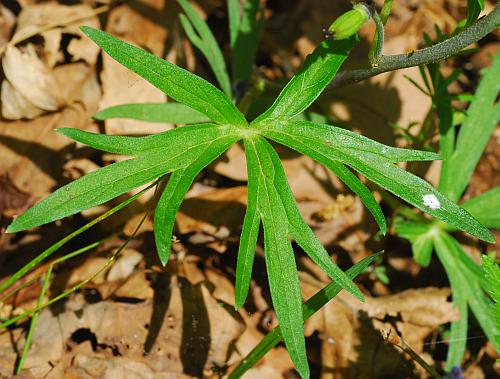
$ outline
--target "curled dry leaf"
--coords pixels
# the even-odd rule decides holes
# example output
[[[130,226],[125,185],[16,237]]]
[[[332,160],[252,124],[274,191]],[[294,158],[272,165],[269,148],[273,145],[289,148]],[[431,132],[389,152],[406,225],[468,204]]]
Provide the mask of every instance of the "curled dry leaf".
[[[65,108],[60,112],[42,116],[30,121],[0,122],[0,154],[2,161],[0,168],[0,174],[8,173],[16,186],[21,190],[28,193],[33,197],[39,199],[48,195],[55,187],[59,187],[63,182],[62,169],[73,144],[71,140],[55,132],[55,128],[70,125],[75,128],[88,129],[90,115],[96,110],[100,95],[100,89],[93,69],[81,64],[71,64],[64,68],[65,75],[61,76],[62,81],[65,77],[67,87],[71,89],[75,102]],[[85,67],[86,78],[83,83],[78,81],[74,82],[70,80],[72,70],[78,71]]]
[[[49,25],[58,25],[60,26],[40,33],[44,40],[43,53],[43,60],[49,67],[53,67],[64,58],[61,49],[61,42],[63,33],[72,37],[67,46],[67,52],[73,57],[73,61],[77,61],[82,60],[91,65],[95,64],[100,49],[82,33],[79,28],[82,25],[98,28],[99,24],[97,16],[93,14],[93,9],[87,5],[82,4],[70,6],[51,1],[40,4],[31,4],[24,6],[17,19],[17,25],[15,33],[11,39],[15,41],[40,30]],[[83,19],[78,22],[68,23],[67,20],[74,20],[78,18]]]
[[[2,84],[2,117],[6,119],[32,119],[48,111],[56,111],[75,100],[75,93],[71,92],[75,85],[81,87],[80,79],[88,70],[77,70],[69,69],[72,75],[67,77],[65,72],[67,64],[54,69],[55,65],[64,61],[66,52],[74,61],[82,60],[94,66],[99,51],[98,47],[86,38],[78,28],[83,24],[97,28],[100,24],[91,7],[85,5],[69,6],[52,3],[29,5],[23,8],[18,17],[16,31],[11,40],[14,44],[7,45],[2,61],[5,78]],[[25,37],[37,34],[39,32],[44,41],[43,45],[37,46],[31,43],[19,48],[14,45],[16,41],[20,41]],[[70,37],[70,41],[66,44],[62,44],[62,33]],[[46,26],[59,24],[61,27],[43,31]],[[78,17],[86,19],[82,21],[70,23],[67,22]],[[66,48],[65,53],[61,48]],[[64,79],[60,80],[61,75]]]
[[[37,55],[33,44],[28,44],[25,49],[21,50],[13,46],[8,46],[4,54],[2,64],[6,79],[11,85],[12,89],[19,93],[26,101],[42,111],[55,111],[61,108],[64,104],[64,100],[60,93],[60,88],[52,72],[40,59]],[[12,93],[4,94],[2,91],[2,114],[4,118],[15,119],[23,118],[22,109],[17,114],[13,112],[13,106],[5,106],[4,103],[9,101],[8,95],[12,96]],[[6,113],[7,109],[11,112]],[[16,96],[18,103],[25,105],[18,101]]]
[[[14,26],[16,22],[16,19],[13,13],[0,2],[0,46],[6,44],[11,35]]]

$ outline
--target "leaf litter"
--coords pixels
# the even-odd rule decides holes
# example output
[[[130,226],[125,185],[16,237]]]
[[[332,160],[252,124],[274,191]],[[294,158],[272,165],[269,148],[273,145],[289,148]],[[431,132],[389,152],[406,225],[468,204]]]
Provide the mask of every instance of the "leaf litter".
[[[113,266],[64,303],[42,311],[23,374],[27,377],[140,377],[165,378],[218,377],[236,365],[276,322],[263,274],[263,250],[258,246],[256,267],[246,308],[234,312],[234,257],[246,205],[245,168],[242,149],[237,146],[200,176],[182,205],[177,221],[173,263],[163,272],[154,258],[150,220]],[[97,155],[51,132],[53,128],[68,126],[120,135],[142,135],[165,130],[173,125],[110,120],[98,125],[91,120],[92,113],[107,106],[129,102],[165,102],[164,95],[103,55],[102,68],[97,69],[98,48],[80,33],[78,25],[100,26],[97,16],[83,22],[66,25],[41,33],[42,42],[36,39],[6,49],[2,61],[5,75],[2,85],[2,119],[0,123],[0,167],[1,183],[2,228],[7,219],[68,181],[116,160],[115,155]],[[442,326],[456,319],[456,311],[449,302],[449,289],[428,286],[398,292],[389,285],[384,294],[360,304],[344,293],[315,315],[306,325],[311,360],[322,378],[360,378],[372,376],[425,377],[425,373],[384,339],[389,331],[403,339],[432,364],[428,341],[439,338]],[[357,197],[349,193],[333,175],[323,171],[308,158],[298,158],[283,150],[284,165],[300,210],[316,234],[343,268],[378,250],[385,242],[378,239],[375,225]],[[317,105],[338,123],[349,125],[355,130],[385,143],[405,145],[390,133],[381,133],[390,121],[404,126],[420,119],[429,105],[399,73],[374,80],[354,90],[347,87],[323,98]],[[181,37],[175,26],[176,13],[170,11],[166,0],[142,0],[143,11],[122,3],[107,14],[106,30],[138,46],[202,72],[204,68],[196,62],[192,48]],[[300,14],[300,36],[284,31],[278,37],[268,36],[262,51],[281,69],[259,68],[271,78],[292,72],[321,37],[312,20],[328,23],[339,11],[323,1],[310,7],[311,17]],[[63,5],[55,1],[25,5],[17,17],[0,3],[0,42],[5,42],[46,24],[91,10],[90,5]],[[396,23],[388,28],[389,40],[386,48],[396,51],[412,49],[423,28],[433,24],[422,16],[409,23],[411,0],[396,8]],[[50,296],[88,277],[106,261],[113,248],[106,247],[78,260],[78,265],[64,264],[56,270]],[[290,378],[293,366],[284,348],[279,345],[245,375],[249,378]],[[0,333],[0,375],[10,377],[26,333],[22,326]],[[104,231],[123,229],[128,236],[150,205],[148,200],[109,221],[90,238],[101,238]],[[297,252],[304,299],[327,283],[325,276],[315,270],[309,259]],[[17,246],[32,252],[39,251],[40,241],[23,235],[19,241],[4,240],[4,234],[0,240],[0,262],[10,265]],[[0,303],[1,316],[16,314],[34,305],[40,286],[34,286],[9,303]],[[444,20],[443,29],[449,28],[450,17],[441,18],[445,1],[423,3],[433,20]],[[376,278],[371,273],[360,277],[365,293],[376,293]],[[292,9],[271,16],[270,26],[299,15]],[[203,1],[198,9],[206,17],[218,17],[211,3]],[[275,54],[275,38],[285,39],[287,48]],[[467,371],[485,377],[480,365],[470,364]],[[91,219],[108,208],[102,207],[82,216]],[[351,100],[358,97],[363,93],[362,99],[380,99],[384,104]],[[154,13],[166,15],[163,26]],[[124,239],[114,236],[114,248]],[[67,45],[61,43],[68,35],[72,36]],[[45,271],[44,265],[30,279]],[[367,128],[367,120],[377,121]],[[305,8],[313,2],[303,1]]]

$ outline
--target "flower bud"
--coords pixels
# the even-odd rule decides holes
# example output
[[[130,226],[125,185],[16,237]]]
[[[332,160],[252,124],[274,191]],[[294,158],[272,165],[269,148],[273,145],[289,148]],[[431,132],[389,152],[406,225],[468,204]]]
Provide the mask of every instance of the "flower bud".
[[[368,5],[364,3],[358,3],[353,6],[353,9],[343,14],[335,20],[327,30],[330,35],[336,40],[346,39],[357,33],[363,24],[367,22],[371,17],[371,11]]]

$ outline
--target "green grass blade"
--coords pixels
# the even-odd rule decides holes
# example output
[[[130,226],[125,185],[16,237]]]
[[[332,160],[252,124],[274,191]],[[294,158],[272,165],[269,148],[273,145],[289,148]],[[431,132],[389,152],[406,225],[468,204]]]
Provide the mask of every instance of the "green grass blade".
[[[82,281],[70,288],[59,294],[45,303],[30,310],[24,312],[0,323],[0,330],[8,327],[14,324],[18,321],[30,316],[39,311],[65,298],[76,291],[82,288],[100,274],[101,274],[113,264],[132,239],[134,238],[149,214],[149,209],[132,233],[126,240],[114,253],[99,269]],[[72,255],[77,255],[77,252],[73,252],[55,261],[54,264],[62,261]],[[158,181],[147,188],[148,189],[152,187],[152,186],[157,185]],[[80,249],[81,252],[84,249]]]
[[[92,227],[101,221],[109,217],[122,209],[137,199],[154,186],[157,183],[154,183],[114,207],[93,220],[92,220],[78,229],[56,242],[46,249],[40,254],[14,273],[14,274],[4,281],[0,283],[0,293],[1,293],[8,289],[25,275],[58,250],[67,243],[76,237]]]
[[[326,40],[321,43],[312,54],[307,57],[301,69],[287,84],[273,104],[270,108],[252,122],[256,126],[266,120],[270,120],[278,118],[284,119],[288,119],[302,112],[312,104],[323,91],[333,78],[353,47],[356,43],[356,38],[354,37],[344,40]]]
[[[277,318],[281,325],[281,329],[284,341],[290,356],[299,374],[304,378],[309,378],[309,368],[306,354],[302,312],[302,296],[294,254],[288,235],[287,223],[283,222],[287,217],[285,209],[273,182],[274,172],[271,158],[265,154],[261,155],[253,141],[246,141],[248,155],[256,163],[259,170],[259,205],[264,233],[265,258],[271,295]]]
[[[220,129],[216,138],[208,140],[199,140],[184,141],[179,146],[174,145],[173,151],[169,153],[164,149],[155,149],[147,151],[136,158],[124,161],[96,170],[61,188],[14,220],[7,231],[12,232],[28,229],[51,222],[103,203],[170,172],[182,169],[198,158],[199,154],[212,144],[218,141],[225,140],[228,136],[220,135]],[[239,139],[239,137],[230,135],[229,138]]]
[[[205,80],[189,72],[147,52],[124,42],[102,31],[83,26],[81,30],[107,53],[113,58],[142,77],[161,90],[173,99],[190,107],[205,115],[214,122],[221,124],[230,124],[246,128],[247,122],[241,113],[226,95]]]
[[[500,104],[497,100],[500,90],[498,83],[498,79],[500,76],[500,50],[496,55],[491,66],[484,70],[485,71],[475,94],[475,97],[467,110],[467,116],[461,127],[457,138],[456,147],[450,159],[449,172],[449,176],[454,179],[447,194],[453,202],[458,200],[466,187],[491,135],[500,119]]]
[[[227,136],[212,143],[198,153],[198,157],[188,166],[172,173],[155,210],[154,223],[155,239],[158,253],[161,263],[165,266],[168,262],[170,251],[173,229],[176,215],[184,197],[198,174],[208,165],[232,145],[236,142],[238,138],[233,136]]]
[[[246,371],[252,367],[268,352],[282,340],[281,327],[277,326],[266,335],[259,343],[240,363],[229,375],[229,379],[236,379],[241,377]],[[338,294],[343,288],[333,281],[319,291],[303,304],[303,318],[306,320],[319,310]],[[366,269],[381,253],[378,253],[365,258],[347,270],[346,273],[350,279],[356,278],[359,274],[363,273]]]
[[[466,349],[468,325],[468,313],[467,302],[464,296],[452,286],[453,299],[453,303],[460,313],[460,319],[451,323],[449,338],[450,340],[448,347],[446,362],[446,371],[450,372],[455,367],[460,367]],[[454,299],[458,297],[458,300]]]
[[[254,161],[255,155],[248,152],[248,146],[245,150],[247,158],[248,188],[248,204],[244,219],[238,252],[237,263],[235,289],[235,308],[238,309],[242,307],[246,299],[250,284],[257,240],[260,226],[260,215],[258,210],[259,198],[259,178],[257,174],[259,170],[258,162]],[[246,141],[245,145],[249,144]]]
[[[358,195],[363,203],[374,217],[382,233],[385,235],[387,231],[387,224],[384,215],[380,206],[369,189],[359,180],[357,176],[353,173],[341,163],[330,159],[324,164],[344,183],[349,187],[351,191]]]
[[[239,30],[241,21],[241,7],[240,0],[227,0],[228,18],[229,24],[230,40],[230,44],[231,48],[233,48],[238,35]]]
[[[208,143],[219,138],[230,135],[239,136],[238,129],[230,126],[223,126],[211,124],[199,124],[186,126],[169,130],[165,132],[144,137],[137,137],[117,136],[91,133],[77,129],[69,128],[65,128],[57,129],[58,132],[74,140],[97,149],[113,153],[137,156],[153,150],[163,149],[166,156],[171,155],[184,154],[184,152],[189,151],[194,145]]]
[[[24,365],[25,360],[31,346],[32,339],[39,317],[40,311],[38,311],[33,314],[27,335],[26,335],[24,347],[16,369],[16,374],[20,374]],[[48,289],[52,272],[52,265],[47,272],[42,283],[42,288],[39,295],[36,306],[38,308],[42,306],[43,300]]]
[[[367,147],[363,151],[355,147],[350,138],[346,138],[349,149],[346,149],[342,139],[336,139],[327,134],[322,137],[315,132],[307,133],[307,126],[311,123],[301,122],[289,122],[282,125],[277,124],[271,129],[265,129],[262,134],[274,140],[311,157],[326,165],[329,160],[338,160],[359,172],[372,181],[425,212],[475,236],[489,242],[494,241],[491,233],[467,212],[451,201],[425,181],[405,171],[390,161],[391,153],[387,152],[387,157],[382,154],[375,154],[370,151],[372,147],[367,143]]]
[[[195,46],[200,50],[207,60],[214,73],[217,80],[224,93],[230,98],[232,97],[230,81],[223,55],[213,34],[207,24],[199,15],[190,3],[185,0],[177,0],[177,1],[184,11],[187,17],[180,17],[181,22],[188,37]]]
[[[434,239],[434,246],[437,254],[446,271],[451,286],[453,299],[453,304],[459,312],[460,316],[459,320],[452,322],[451,326],[450,341],[447,355],[446,368],[448,372],[454,367],[460,367],[466,347],[467,340],[468,318],[467,291],[466,286],[467,281],[463,276],[460,270],[460,267],[448,245],[446,238],[447,233],[438,233]]]
[[[119,118],[133,119],[138,120],[156,123],[191,124],[209,122],[210,120],[207,116],[183,104],[171,102],[173,103],[138,103],[124,104],[110,107],[102,110],[94,114],[93,118],[97,120],[105,120]]]
[[[243,5],[243,10],[236,35],[231,43],[232,51],[232,74],[233,82],[248,82],[251,76],[259,41],[264,24],[264,18],[260,0],[246,0]]]
[[[439,149],[442,161],[439,180],[438,189],[445,194],[450,193],[455,179],[452,175],[452,162],[451,158],[453,155],[455,144],[455,139],[456,129],[453,123],[453,110],[450,98],[445,100],[434,101],[437,108],[437,112],[439,128]],[[445,95],[449,95],[447,89],[441,89],[441,91],[445,91]]]
[[[491,228],[500,229],[500,186],[493,189],[471,199],[462,204],[462,207],[470,213],[479,221],[484,225]]]
[[[262,138],[258,138],[255,142],[256,149],[259,156],[268,155],[272,161],[274,172],[274,185],[279,194],[282,205],[283,204],[289,224],[290,232],[297,242],[317,265],[321,267],[332,279],[337,281],[341,286],[361,301],[365,301],[362,293],[359,289],[335,263],[324,247],[304,220],[298,208],[293,194],[290,188],[282,165],[278,155],[270,144]]]

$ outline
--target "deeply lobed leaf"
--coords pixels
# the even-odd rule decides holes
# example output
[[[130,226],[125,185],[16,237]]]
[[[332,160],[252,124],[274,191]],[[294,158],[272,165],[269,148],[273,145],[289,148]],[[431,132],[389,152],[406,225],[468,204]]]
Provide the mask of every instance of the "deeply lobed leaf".
[[[270,144],[262,138],[255,140],[256,148],[260,156],[268,155],[272,162],[274,173],[274,178],[273,185],[279,194],[281,202],[286,210],[289,232],[296,241],[316,264],[322,268],[331,278],[361,301],[364,301],[364,297],[360,290],[334,262],[321,243],[307,224],[300,213],[294,196],[290,188],[282,165],[278,155]]]
[[[259,210],[264,232],[265,257],[272,300],[278,319],[280,323],[284,341],[297,370],[303,378],[309,378],[309,368],[306,355],[302,311],[302,297],[294,253],[288,235],[287,223],[283,222],[287,217],[285,209],[281,202],[279,194],[274,185],[274,170],[271,158],[257,148],[254,139],[247,139],[245,143],[247,158],[252,168],[258,170],[258,197],[260,201]]]
[[[12,232],[28,229],[62,218],[103,203],[165,174],[185,168],[198,159],[208,148],[226,144],[230,145],[241,138],[237,128],[205,124],[176,129],[156,135],[145,137],[122,137],[92,134],[75,129],[61,129],[63,133],[89,145],[116,153],[134,155],[138,158],[116,163],[95,171],[61,188],[14,220],[7,231]],[[206,132],[200,134],[200,129]]]
[[[308,122],[291,122],[280,124],[273,124],[262,131],[264,135],[274,140],[311,157],[324,164],[329,160],[337,160],[351,167],[372,181],[425,212],[475,236],[489,242],[495,241],[490,232],[466,211],[451,201],[424,180],[409,173],[392,163],[396,157],[402,157],[418,159],[419,154],[410,150],[405,157],[405,152],[391,152],[389,147],[385,153],[379,150],[373,151],[375,145],[370,142],[355,138],[347,133],[347,148],[342,144],[344,133],[330,133],[323,136],[314,131],[315,126],[319,130],[330,130],[323,126]],[[424,153],[421,157],[425,160],[432,153]],[[304,128],[309,126],[311,131],[310,136]],[[356,144],[360,144],[365,148],[355,148]]]
[[[484,278],[479,266],[472,261],[473,267],[462,259],[467,256],[457,241],[446,232],[439,232],[434,237],[434,245],[437,254],[445,269],[452,288],[453,300],[454,305],[460,310],[461,319],[453,323],[451,331],[455,341],[450,346],[447,359],[447,370],[460,365],[465,349],[467,338],[467,304],[469,304],[474,315],[489,339],[496,344],[495,336],[499,333],[490,310],[490,302],[486,297],[481,287],[484,287]]]
[[[65,128],[57,129],[58,132],[74,140],[97,149],[112,153],[137,156],[148,151],[162,149],[171,154],[181,154],[188,149],[194,144],[202,144],[224,136],[230,135],[239,136],[239,129],[230,126],[210,124],[200,124],[198,125],[191,125],[144,137],[132,137],[90,133],[82,130],[70,128]]]
[[[436,231],[430,224],[425,224],[417,222],[411,222],[398,219],[395,224],[395,228],[397,235],[410,241],[412,245],[412,251],[415,261],[424,267],[428,266],[431,259],[433,248],[433,238]]]
[[[119,118],[125,118],[157,123],[190,124],[196,124],[211,121],[208,117],[193,109],[183,104],[171,102],[169,103],[138,103],[124,104],[110,107],[102,110],[94,114],[93,118],[97,120],[105,120]]]
[[[263,121],[267,120],[280,119],[286,120],[293,117],[302,112],[312,104],[323,91],[334,76],[347,57],[350,51],[356,43],[356,37],[348,39],[335,41],[331,40],[326,40],[320,43],[313,53],[307,57],[301,69],[286,85],[270,108],[269,108],[251,123],[256,127],[260,127]]]
[[[230,135],[225,136],[213,141],[202,150],[194,161],[186,167],[172,173],[157,205],[155,212],[154,222],[155,238],[157,249],[160,260],[163,265],[167,264],[170,254],[172,235],[175,218],[182,201],[197,175],[208,165],[239,139],[239,136]]]
[[[208,82],[184,69],[172,64],[141,49],[124,42],[102,31],[84,26],[80,29],[107,53],[113,58],[126,67],[135,72],[178,102],[185,104],[205,115],[211,120],[220,124],[231,124],[236,126],[245,127],[247,123],[244,117],[227,96]]]
[[[247,158],[248,192],[248,201],[242,229],[238,251],[237,260],[235,291],[235,306],[237,310],[244,305],[250,284],[255,253],[256,246],[261,220],[259,209],[260,200],[259,195],[262,191],[259,187],[260,184],[259,179],[258,161],[255,160],[255,155],[250,153],[246,153]],[[245,150],[249,149],[248,144],[251,142],[245,141]]]

